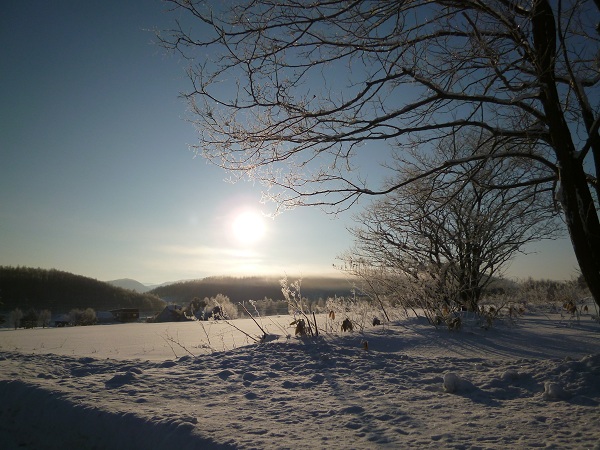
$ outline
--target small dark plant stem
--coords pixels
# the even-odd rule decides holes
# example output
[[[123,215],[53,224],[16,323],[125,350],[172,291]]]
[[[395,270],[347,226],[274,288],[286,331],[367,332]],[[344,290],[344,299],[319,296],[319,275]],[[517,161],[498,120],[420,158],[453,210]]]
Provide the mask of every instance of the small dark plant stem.
[[[266,338],[267,334],[265,331],[257,321],[255,318],[248,310],[245,306],[245,305],[240,302],[239,303],[246,312],[252,319],[261,331],[263,333],[263,337]]]
[[[302,311],[300,311],[302,316],[305,318],[306,323],[308,327],[309,334],[312,336],[315,336],[315,334],[312,328],[311,320],[310,319],[307,314]]]
[[[193,357],[195,357],[196,356],[183,345],[177,340],[176,340],[169,336],[168,335],[167,340],[172,342],[180,347],[185,351],[191,355]]]
[[[285,336],[290,333],[280,324],[275,322],[271,317],[272,316],[266,316],[266,318],[270,320],[274,325],[278,327],[283,331],[284,335]]]
[[[216,350],[212,345],[210,341],[210,337],[204,325],[201,320],[195,319],[193,320],[195,320],[199,323],[206,337],[208,344],[208,348],[209,348],[214,352],[216,352]]]
[[[160,336],[169,346],[174,354],[175,358],[177,358],[177,356],[176,352],[175,352],[173,347],[169,341],[163,336]]]
[[[315,328],[315,336],[318,337],[318,329],[317,325],[316,316],[314,312],[314,311],[312,312]]]
[[[387,321],[390,322],[390,319],[384,306],[383,302],[375,290],[375,296],[377,300],[378,301],[382,311]]]

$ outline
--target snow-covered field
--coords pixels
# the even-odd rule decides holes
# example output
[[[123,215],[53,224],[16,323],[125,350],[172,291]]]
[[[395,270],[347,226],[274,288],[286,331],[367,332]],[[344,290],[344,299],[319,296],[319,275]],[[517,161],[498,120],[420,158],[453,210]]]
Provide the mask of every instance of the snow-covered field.
[[[290,317],[263,319],[263,326],[280,338],[258,345],[226,323],[121,324],[87,327],[23,330],[0,329],[0,448],[5,449],[292,449],[443,448],[466,449],[503,448],[553,448],[600,449],[600,325],[586,316],[577,322],[542,309],[527,312],[516,324],[498,322],[491,331],[468,325],[460,333],[434,328],[415,317],[384,327],[368,327],[364,333],[325,334],[316,340],[288,337]],[[233,321],[238,329],[255,336],[259,330],[251,320]]]

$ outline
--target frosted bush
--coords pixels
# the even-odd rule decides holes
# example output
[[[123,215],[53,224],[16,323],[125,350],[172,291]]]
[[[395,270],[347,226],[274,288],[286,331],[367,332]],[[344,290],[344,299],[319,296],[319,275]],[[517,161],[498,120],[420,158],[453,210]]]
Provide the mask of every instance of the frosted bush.
[[[32,308],[30,308],[23,316],[21,319],[21,326],[25,328],[33,328],[37,326],[38,320],[38,315],[37,311]]]
[[[238,309],[236,305],[232,303],[229,297],[218,293],[216,297],[206,298],[204,300],[206,304],[204,308],[205,315],[209,317],[211,316],[215,319],[234,319],[238,318]]]
[[[244,306],[248,309],[251,314],[258,316],[262,316],[283,315],[288,314],[289,310],[288,303],[282,300],[275,300],[266,297],[261,300],[250,300],[248,303],[244,302]],[[244,315],[245,311],[240,311],[240,313]]]
[[[49,324],[51,319],[51,313],[49,310],[45,309],[38,313],[38,326],[46,327],[50,325]]]
[[[372,324],[374,318],[379,314],[375,306],[369,298],[337,297],[328,298],[326,302],[326,308],[328,312],[327,331],[340,331],[342,327],[343,322],[347,319],[351,322],[353,330],[359,331],[363,331],[367,325]]]
[[[23,312],[20,308],[16,308],[16,309],[10,312],[8,321],[10,325],[17,329],[20,325],[21,320],[23,316]]]
[[[295,317],[291,324],[296,326],[296,334],[312,336],[318,335],[318,330],[313,317],[314,311],[311,311],[307,298],[302,297],[301,290],[301,279],[289,283],[286,276],[280,282],[282,293],[288,305],[289,314]]]
[[[72,309],[69,313],[69,322],[73,325],[80,325],[84,326],[89,325],[94,325],[96,322],[96,314],[95,310],[91,308],[88,308],[84,310],[78,309]]]
[[[589,290],[577,280],[564,281],[564,282],[549,280],[534,280],[530,278],[521,283],[516,294],[521,301],[535,305],[552,305],[558,310],[562,310],[564,304],[571,302],[575,305],[579,306],[584,302],[586,297],[589,296]]]

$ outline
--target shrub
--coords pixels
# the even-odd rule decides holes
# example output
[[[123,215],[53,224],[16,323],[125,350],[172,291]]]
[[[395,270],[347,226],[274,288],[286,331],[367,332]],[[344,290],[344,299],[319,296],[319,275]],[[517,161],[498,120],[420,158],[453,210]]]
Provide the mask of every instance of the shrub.
[[[204,318],[212,318],[217,320],[222,319],[234,319],[238,318],[238,309],[236,305],[234,305],[228,297],[222,294],[217,294],[216,297],[207,298],[203,299],[206,304],[204,308]]]
[[[28,329],[36,327],[38,323],[38,313],[32,308],[25,313],[21,319],[21,326]]]
[[[96,312],[91,308],[87,308],[86,310],[76,309],[71,310],[69,314],[70,323],[75,326],[82,325],[80,326],[94,325],[96,322]]]
[[[363,331],[367,324],[373,324],[374,319],[378,313],[377,309],[373,302],[368,298],[364,297],[336,297],[327,299],[326,303],[326,307],[328,314],[328,331],[351,330]],[[348,322],[352,327],[348,329]]]
[[[301,295],[301,280],[297,280],[292,283],[288,283],[287,276],[279,281],[280,282],[282,293],[287,302],[288,306],[289,314],[293,316],[295,320],[290,324],[296,326],[296,334],[303,336],[318,336],[318,330],[316,327],[316,323],[313,323],[313,318],[310,317],[312,313],[308,300]]]
[[[530,278],[520,283],[517,295],[522,303],[537,305],[551,305],[558,311],[562,311],[564,305],[570,303],[579,308],[586,302],[586,298],[590,295],[589,291],[585,285],[578,280],[563,281],[543,280],[534,280]]]
[[[188,305],[182,309],[183,313],[188,317],[200,319],[203,318],[203,312],[207,304],[208,299],[206,298],[203,300],[198,297],[194,297]]]
[[[42,326],[43,328],[48,327],[51,319],[51,313],[49,310],[45,309],[38,313],[38,326]]]
[[[14,326],[15,331],[20,325],[23,314],[22,310],[19,308],[17,308],[11,312],[9,316],[9,323]]]
[[[275,300],[266,297],[261,300],[250,300],[249,304],[251,305],[247,307],[249,311],[261,316],[284,315],[288,314],[288,305],[287,301],[283,300]]]

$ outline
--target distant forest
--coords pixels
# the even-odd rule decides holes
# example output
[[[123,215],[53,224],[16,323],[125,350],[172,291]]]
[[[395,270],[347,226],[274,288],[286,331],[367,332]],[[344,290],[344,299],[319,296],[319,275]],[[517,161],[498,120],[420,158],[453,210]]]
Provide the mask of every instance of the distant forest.
[[[225,295],[234,303],[255,300],[271,299],[275,301],[284,299],[281,289],[279,278],[271,277],[210,277],[202,279],[180,282],[158,287],[148,292],[168,302],[184,305],[189,303],[195,298],[201,299],[215,297],[219,294]],[[351,294],[352,285],[346,280],[341,278],[312,277],[301,279],[301,295],[310,300],[324,299],[335,296],[347,296]],[[294,282],[295,278],[289,278],[289,283]]]
[[[104,311],[120,308],[137,308],[144,312],[153,312],[162,310],[166,304],[155,295],[147,293],[143,294],[113,286],[107,283],[90,278],[53,269],[49,270],[36,268],[0,266],[0,310],[9,311],[18,308],[25,311],[31,308],[39,310],[46,309],[54,313],[66,313],[75,308],[92,308],[97,311]]]
[[[284,300],[279,279],[275,277],[210,277],[196,280],[179,282],[158,287],[146,293],[139,293],[90,278],[54,269],[49,270],[37,268],[0,266],[0,311],[10,311],[16,308],[26,311],[32,308],[37,310],[48,309],[54,314],[68,312],[72,309],[80,309],[91,308],[97,311],[104,311],[120,308],[138,308],[142,312],[157,312],[162,310],[166,303],[174,303],[185,306],[196,298],[202,299],[215,297],[219,294],[227,296],[234,304],[251,300],[261,301],[267,298],[276,302]],[[301,295],[312,302],[330,297],[351,295],[352,285],[346,280],[341,278],[311,277],[302,279],[301,286]],[[296,279],[291,277],[288,281],[292,283]]]

